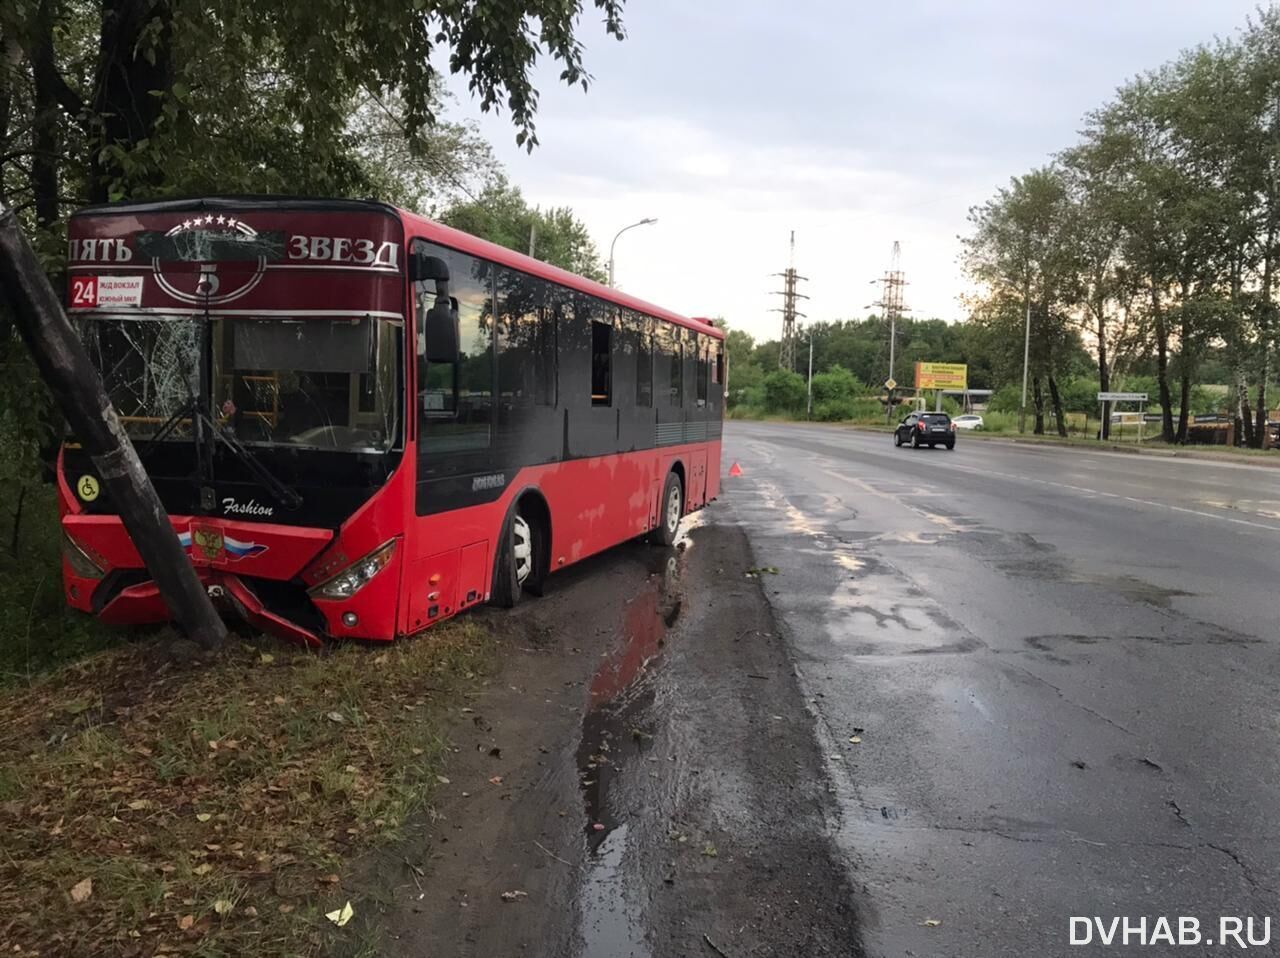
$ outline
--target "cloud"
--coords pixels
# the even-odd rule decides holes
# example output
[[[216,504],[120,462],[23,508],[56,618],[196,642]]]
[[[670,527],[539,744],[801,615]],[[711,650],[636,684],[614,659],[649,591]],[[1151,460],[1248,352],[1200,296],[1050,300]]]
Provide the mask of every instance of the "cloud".
[[[761,337],[776,336],[777,273],[788,265],[788,236],[796,230],[796,265],[808,278],[806,311],[814,320],[862,316],[879,294],[872,281],[887,268],[893,240],[902,242],[907,301],[916,315],[963,318],[957,297],[968,288],[957,262],[968,210],[1003,184],[1073,142],[1082,117],[1129,76],[1160,64],[1183,48],[1235,30],[1253,9],[1253,0],[1126,0],[1086,0],[1058,5],[1002,0],[907,0],[891,5],[829,0],[696,0],[648,0],[627,6],[628,39],[620,44],[605,40],[587,15],[581,32],[594,81],[588,94],[560,86],[552,63],[538,68],[540,146],[531,156],[515,148],[505,116],[480,120],[512,176],[534,203],[571,206],[588,225],[605,255],[616,230],[643,217],[658,217],[658,225],[630,231],[617,244],[618,283],[634,293],[690,315],[719,315]],[[454,85],[465,109],[465,84]]]

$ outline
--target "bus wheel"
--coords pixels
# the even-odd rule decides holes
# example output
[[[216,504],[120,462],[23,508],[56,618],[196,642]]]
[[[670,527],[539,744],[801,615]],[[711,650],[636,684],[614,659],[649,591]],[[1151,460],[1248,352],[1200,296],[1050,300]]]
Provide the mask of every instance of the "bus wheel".
[[[520,512],[518,506],[513,505],[504,524],[496,557],[493,588],[491,594],[491,603],[502,608],[513,608],[520,600],[525,584],[535,575],[536,559],[537,554],[534,527]]]
[[[675,472],[670,472],[663,489],[659,518],[659,524],[653,535],[654,541],[664,546],[671,546],[675,542],[684,505],[682,486],[679,478]]]

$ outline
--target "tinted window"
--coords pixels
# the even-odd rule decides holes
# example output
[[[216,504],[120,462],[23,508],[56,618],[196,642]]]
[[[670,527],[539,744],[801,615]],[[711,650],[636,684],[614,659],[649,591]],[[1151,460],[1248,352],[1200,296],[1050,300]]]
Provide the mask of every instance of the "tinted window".
[[[543,280],[513,270],[501,269],[497,277],[498,296],[499,386],[504,406],[555,405],[555,324],[548,284]]]
[[[696,336],[697,357],[696,362],[696,396],[698,404],[702,405],[706,403],[708,395],[710,373],[709,344],[704,336]]]
[[[591,398],[593,405],[610,405],[612,397],[612,344],[613,328],[606,323],[592,320],[591,327]]]
[[[668,405],[680,407],[683,403],[683,379],[684,351],[682,329],[667,327],[663,341],[665,360],[669,368],[669,386]]]
[[[651,407],[653,392],[653,349],[649,318],[641,314],[629,313],[629,325],[635,341],[636,365],[636,405],[640,407]]]
[[[490,441],[494,382],[492,267],[485,261],[433,244],[423,244],[429,247],[430,253],[445,260],[450,270],[450,293],[457,299],[459,308],[460,358],[457,363],[431,363],[420,389],[419,401],[422,420],[422,450],[442,453],[487,447]],[[417,298],[419,330],[426,312],[434,302],[434,284],[420,284]]]
[[[926,414],[921,417],[927,422],[933,424],[946,424],[950,422],[949,415],[944,413],[933,413],[931,414]]]

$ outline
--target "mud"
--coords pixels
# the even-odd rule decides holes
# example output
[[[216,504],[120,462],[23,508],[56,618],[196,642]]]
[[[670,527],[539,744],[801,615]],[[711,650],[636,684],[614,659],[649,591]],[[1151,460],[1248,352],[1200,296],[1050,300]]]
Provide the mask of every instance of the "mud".
[[[711,506],[674,550],[629,544],[551,578],[547,595],[508,614],[483,613],[501,634],[503,667],[449,730],[454,751],[425,842],[383,855],[382,888],[370,904],[365,940],[379,954],[437,956],[555,955],[612,958],[696,955],[861,955],[850,870],[832,841],[839,822],[809,710],[762,588],[779,589],[774,576],[746,576],[758,565],[740,528],[718,523],[720,506]],[[501,898],[509,890],[526,893],[514,902]]]

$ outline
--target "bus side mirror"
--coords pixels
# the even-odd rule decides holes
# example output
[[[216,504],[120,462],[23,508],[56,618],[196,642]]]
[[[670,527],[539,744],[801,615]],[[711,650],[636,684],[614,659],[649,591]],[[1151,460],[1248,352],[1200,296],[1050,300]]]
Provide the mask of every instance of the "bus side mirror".
[[[428,255],[421,251],[415,250],[412,256],[410,266],[410,279],[415,282],[435,282],[439,292],[439,283],[449,283],[450,273],[448,267],[444,260],[435,256]]]
[[[425,347],[425,358],[428,363],[457,363],[460,357],[460,337],[457,301],[451,298],[437,297],[436,302],[426,314],[424,321]]]

